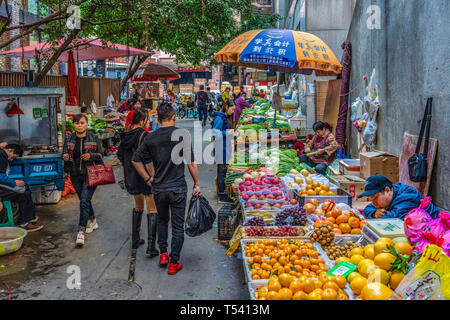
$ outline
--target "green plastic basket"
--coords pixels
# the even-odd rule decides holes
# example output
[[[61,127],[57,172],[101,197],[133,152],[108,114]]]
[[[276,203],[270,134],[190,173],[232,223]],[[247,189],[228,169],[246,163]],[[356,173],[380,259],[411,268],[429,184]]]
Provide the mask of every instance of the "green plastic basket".
[[[8,221],[0,225],[0,227],[13,227],[14,225],[14,221],[12,209],[10,201],[3,201],[3,205],[5,208],[7,212]]]

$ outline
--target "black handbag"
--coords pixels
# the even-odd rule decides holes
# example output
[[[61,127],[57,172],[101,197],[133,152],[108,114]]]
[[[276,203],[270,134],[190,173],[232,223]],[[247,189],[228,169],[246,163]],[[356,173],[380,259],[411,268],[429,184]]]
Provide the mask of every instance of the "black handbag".
[[[430,130],[432,111],[432,98],[428,98],[419,136],[416,147],[415,154],[408,159],[408,167],[410,180],[413,182],[422,182],[427,180],[427,160]],[[424,149],[422,154],[419,154],[422,141],[425,130],[425,136]]]

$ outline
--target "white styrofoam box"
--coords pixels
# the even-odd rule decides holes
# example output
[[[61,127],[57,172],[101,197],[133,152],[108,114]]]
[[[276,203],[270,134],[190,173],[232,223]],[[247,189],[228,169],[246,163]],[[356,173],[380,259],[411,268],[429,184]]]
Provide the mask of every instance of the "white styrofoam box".
[[[61,199],[61,191],[56,190],[52,190],[51,189],[55,188],[52,186],[50,187],[43,187],[44,191],[40,192],[36,192],[32,194],[33,203],[38,204],[54,204],[58,203]],[[46,189],[50,189],[51,191],[45,191]]]

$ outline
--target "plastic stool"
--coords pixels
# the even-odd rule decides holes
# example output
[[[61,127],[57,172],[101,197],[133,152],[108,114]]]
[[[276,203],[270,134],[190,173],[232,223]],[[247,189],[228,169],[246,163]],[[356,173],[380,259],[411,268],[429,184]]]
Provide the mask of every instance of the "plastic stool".
[[[8,226],[14,227],[14,220],[12,211],[11,202],[9,201],[3,201],[3,205],[5,208],[7,212],[7,215],[8,219],[6,223],[2,224],[0,224],[0,227],[10,227]]]

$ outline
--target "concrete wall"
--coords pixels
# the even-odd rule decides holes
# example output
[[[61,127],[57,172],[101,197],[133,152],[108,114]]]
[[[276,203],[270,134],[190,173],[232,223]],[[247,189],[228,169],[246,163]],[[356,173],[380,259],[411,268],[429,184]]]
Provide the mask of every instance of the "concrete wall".
[[[348,38],[352,42],[353,54],[351,88],[355,87],[365,73],[370,76],[372,68],[376,68],[381,101],[383,106],[377,118],[378,127],[377,149],[400,155],[404,132],[418,135],[427,97],[433,97],[433,108],[431,136],[440,140],[432,178],[430,192],[434,202],[439,206],[448,209],[450,208],[450,185],[449,181],[450,157],[450,87],[449,83],[450,65],[450,38],[448,30],[448,17],[450,13],[450,2],[446,0],[425,1],[421,0],[395,1],[373,0],[359,0],[356,4]],[[371,5],[378,5],[381,10],[381,29],[369,30],[366,23],[369,16],[366,9]],[[351,155],[357,158],[357,138],[356,129],[350,128]],[[351,101],[364,94],[364,86],[360,86],[351,96]]]

